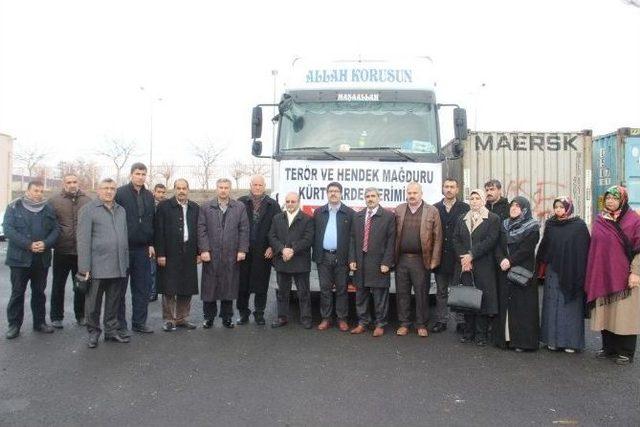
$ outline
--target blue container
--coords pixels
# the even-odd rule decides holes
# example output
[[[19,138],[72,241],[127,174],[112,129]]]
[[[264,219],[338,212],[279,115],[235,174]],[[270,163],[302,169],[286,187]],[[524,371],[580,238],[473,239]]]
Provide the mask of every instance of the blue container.
[[[593,211],[594,217],[603,210],[603,195],[607,188],[613,185],[623,185],[628,188],[631,207],[635,209],[640,208],[640,129],[634,128],[621,128],[617,132],[593,138],[592,163],[592,189]]]

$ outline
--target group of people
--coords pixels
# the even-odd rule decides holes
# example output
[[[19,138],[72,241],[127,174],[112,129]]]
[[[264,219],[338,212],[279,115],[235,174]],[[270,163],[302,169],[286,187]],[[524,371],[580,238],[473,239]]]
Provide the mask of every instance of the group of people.
[[[455,179],[444,179],[441,201],[432,206],[424,201],[420,183],[412,182],[406,185],[406,201],[392,211],[381,206],[378,188],[365,189],[362,210],[356,212],[342,202],[342,184],[333,181],[327,185],[327,203],[309,215],[301,210],[299,193],[284,194],[284,210],[267,194],[263,176],[252,176],[249,194],[235,200],[230,196],[231,182],[227,179],[217,180],[215,198],[200,205],[189,199],[189,183],[184,179],[175,180],[172,198],[165,199],[166,187],[157,185],[153,193],[145,188],[148,168],[140,162],[131,166],[130,182],[118,188],[111,178],[100,181],[94,201],[80,189],[75,174],[64,175],[62,192],[45,201],[42,182],[31,181],[24,196],[12,202],[5,213],[4,228],[9,241],[6,263],[11,269],[12,294],[7,308],[9,325],[6,338],[18,337],[23,322],[25,289],[31,282],[33,329],[47,334],[63,326],[65,284],[71,272],[74,285],[74,312],[78,323],[88,328],[88,347],[95,348],[103,332],[105,340],[127,343],[131,336],[124,302],[129,282],[131,293],[131,330],[141,333],[154,332],[147,324],[148,304],[162,294],[163,331],[198,327],[189,320],[192,296],[199,293],[203,302],[203,328],[211,328],[218,316],[226,328],[247,324],[252,316],[257,325],[265,325],[265,310],[272,266],[277,278],[277,315],[271,327],[285,327],[290,320],[289,299],[294,282],[300,306],[300,323],[307,329],[312,328],[310,285],[311,260],[316,262],[320,291],[321,332],[335,326],[341,331],[356,335],[372,330],[373,337],[383,336],[388,324],[390,277],[394,271],[399,337],[414,331],[420,337],[445,331],[449,322],[448,292],[453,285],[474,286],[482,291],[481,308],[471,311],[452,306],[461,342],[527,351],[538,350],[541,341],[551,350],[578,351],[585,349],[584,317],[591,317],[592,329],[602,332],[602,349],[597,356],[625,364],[632,362],[640,326],[640,216],[630,208],[625,187],[611,187],[604,196],[604,210],[594,222],[591,235],[584,221],[574,215],[573,201],[564,196],[553,201],[553,216],[546,221],[543,237],[528,200],[520,195],[507,202],[499,181],[491,180],[468,194],[468,204],[458,200],[459,185]],[[45,320],[45,288],[53,251],[53,280],[51,298],[50,326]],[[357,325],[349,325],[348,278],[356,288]],[[437,286],[435,310],[430,317],[429,292],[432,272]],[[540,323],[538,283],[544,278],[542,319]],[[202,278],[198,284],[197,264],[202,264]],[[234,321],[233,300],[240,316]],[[253,312],[248,303],[254,293]],[[411,308],[412,294],[415,301],[415,313]],[[104,298],[104,316],[99,323]]]

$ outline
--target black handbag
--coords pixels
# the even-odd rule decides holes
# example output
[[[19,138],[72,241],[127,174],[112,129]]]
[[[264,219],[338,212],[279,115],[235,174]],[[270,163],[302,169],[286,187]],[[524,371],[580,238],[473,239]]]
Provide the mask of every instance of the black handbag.
[[[81,292],[81,293],[85,293],[87,292],[89,288],[91,283],[91,279],[85,280],[85,275],[83,275],[79,273],[77,273],[74,278],[74,288]]]
[[[450,286],[448,290],[448,296],[447,305],[454,310],[458,311],[475,312],[479,312],[481,308],[483,291],[475,287],[475,281],[473,277],[473,273],[471,271],[472,285],[465,285],[461,283],[462,273],[460,276],[459,284],[454,286]]]
[[[523,287],[527,286],[530,281],[533,277],[533,272],[523,267],[519,266],[514,266],[507,272],[507,279],[511,282],[515,284]]]

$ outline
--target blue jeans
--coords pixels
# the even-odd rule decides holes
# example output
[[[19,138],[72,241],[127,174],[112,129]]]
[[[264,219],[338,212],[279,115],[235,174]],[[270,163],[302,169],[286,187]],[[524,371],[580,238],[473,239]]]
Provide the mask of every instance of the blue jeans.
[[[131,322],[133,327],[141,327],[146,325],[148,311],[149,295],[149,285],[151,278],[151,265],[147,247],[140,248],[129,248],[129,277],[132,299],[132,315]],[[118,311],[118,321],[120,329],[127,329],[125,302],[127,283],[125,279],[123,285]]]

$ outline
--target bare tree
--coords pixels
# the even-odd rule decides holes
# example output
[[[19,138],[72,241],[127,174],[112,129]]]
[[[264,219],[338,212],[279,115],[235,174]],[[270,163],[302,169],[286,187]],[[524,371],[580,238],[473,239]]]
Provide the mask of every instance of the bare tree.
[[[640,0],[621,0],[626,4],[640,8]]]
[[[193,144],[193,152],[195,156],[199,161],[199,166],[197,170],[197,174],[204,189],[209,191],[209,182],[213,173],[213,166],[216,160],[224,151],[226,147],[218,148],[209,138],[206,141],[200,144]]]
[[[174,175],[175,171],[175,162],[163,162],[157,169],[157,174],[163,177],[165,186],[169,187],[169,182],[172,176]]]
[[[79,157],[71,161],[60,161],[57,166],[59,176],[62,177],[71,172],[77,176],[81,188],[85,190],[95,190],[96,188],[97,182],[100,177],[100,166],[94,161],[90,160],[88,161],[80,157]]]
[[[266,163],[253,159],[250,165],[248,165],[248,171],[251,176],[257,175],[261,175],[265,177],[269,176],[270,172],[270,165]]]
[[[15,155],[16,161],[22,163],[27,170],[30,178],[34,173],[37,167],[43,159],[44,160],[48,155],[47,152],[35,145],[33,146],[25,146],[20,149]]]
[[[101,148],[95,151],[99,155],[107,158],[115,165],[117,173],[116,180],[120,184],[122,169],[133,154],[136,147],[135,140],[127,141],[117,138],[111,138],[106,141],[104,148]]]
[[[250,175],[251,173],[248,165],[239,161],[235,161],[231,167],[231,175],[235,182],[235,188],[238,189],[239,187],[239,182],[242,177],[246,175]]]

